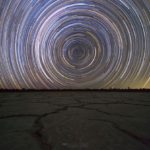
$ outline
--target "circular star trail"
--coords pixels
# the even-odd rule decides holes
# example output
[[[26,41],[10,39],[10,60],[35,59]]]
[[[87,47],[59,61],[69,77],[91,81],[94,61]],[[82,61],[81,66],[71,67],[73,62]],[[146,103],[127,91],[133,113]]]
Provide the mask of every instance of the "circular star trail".
[[[110,88],[150,88],[150,0],[1,0],[0,3],[0,88],[4,89],[80,89],[87,88],[91,89]]]

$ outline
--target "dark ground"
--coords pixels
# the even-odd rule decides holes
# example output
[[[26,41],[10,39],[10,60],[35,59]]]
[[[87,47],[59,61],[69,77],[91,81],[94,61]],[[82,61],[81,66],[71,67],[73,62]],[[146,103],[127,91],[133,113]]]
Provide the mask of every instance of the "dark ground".
[[[150,92],[120,92],[80,91],[57,91],[41,92],[0,92],[0,150],[150,150]]]

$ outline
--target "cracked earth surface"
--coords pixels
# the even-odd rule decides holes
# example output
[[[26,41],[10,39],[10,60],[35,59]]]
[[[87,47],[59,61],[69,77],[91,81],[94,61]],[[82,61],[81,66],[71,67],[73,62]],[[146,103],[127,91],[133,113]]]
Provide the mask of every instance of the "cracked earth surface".
[[[53,91],[49,92],[0,92],[0,150],[150,150],[150,93],[148,92],[139,93],[135,92],[101,92],[95,91],[89,92],[83,91],[79,92],[73,91],[68,92],[64,91]]]

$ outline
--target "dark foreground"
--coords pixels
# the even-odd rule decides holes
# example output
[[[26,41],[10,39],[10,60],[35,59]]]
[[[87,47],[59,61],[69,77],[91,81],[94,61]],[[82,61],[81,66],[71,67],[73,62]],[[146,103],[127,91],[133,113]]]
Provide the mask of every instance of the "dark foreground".
[[[66,91],[58,92],[54,91],[48,92],[0,92],[0,150],[150,150],[150,92],[117,92],[81,91],[72,91],[68,92]]]

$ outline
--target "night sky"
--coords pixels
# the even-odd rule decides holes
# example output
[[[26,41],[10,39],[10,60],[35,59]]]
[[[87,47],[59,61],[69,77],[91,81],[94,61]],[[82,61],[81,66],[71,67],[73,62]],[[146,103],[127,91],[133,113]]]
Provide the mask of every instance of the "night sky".
[[[0,89],[71,89],[81,89],[88,88],[92,89],[109,88],[150,88],[150,0],[0,0]]]

